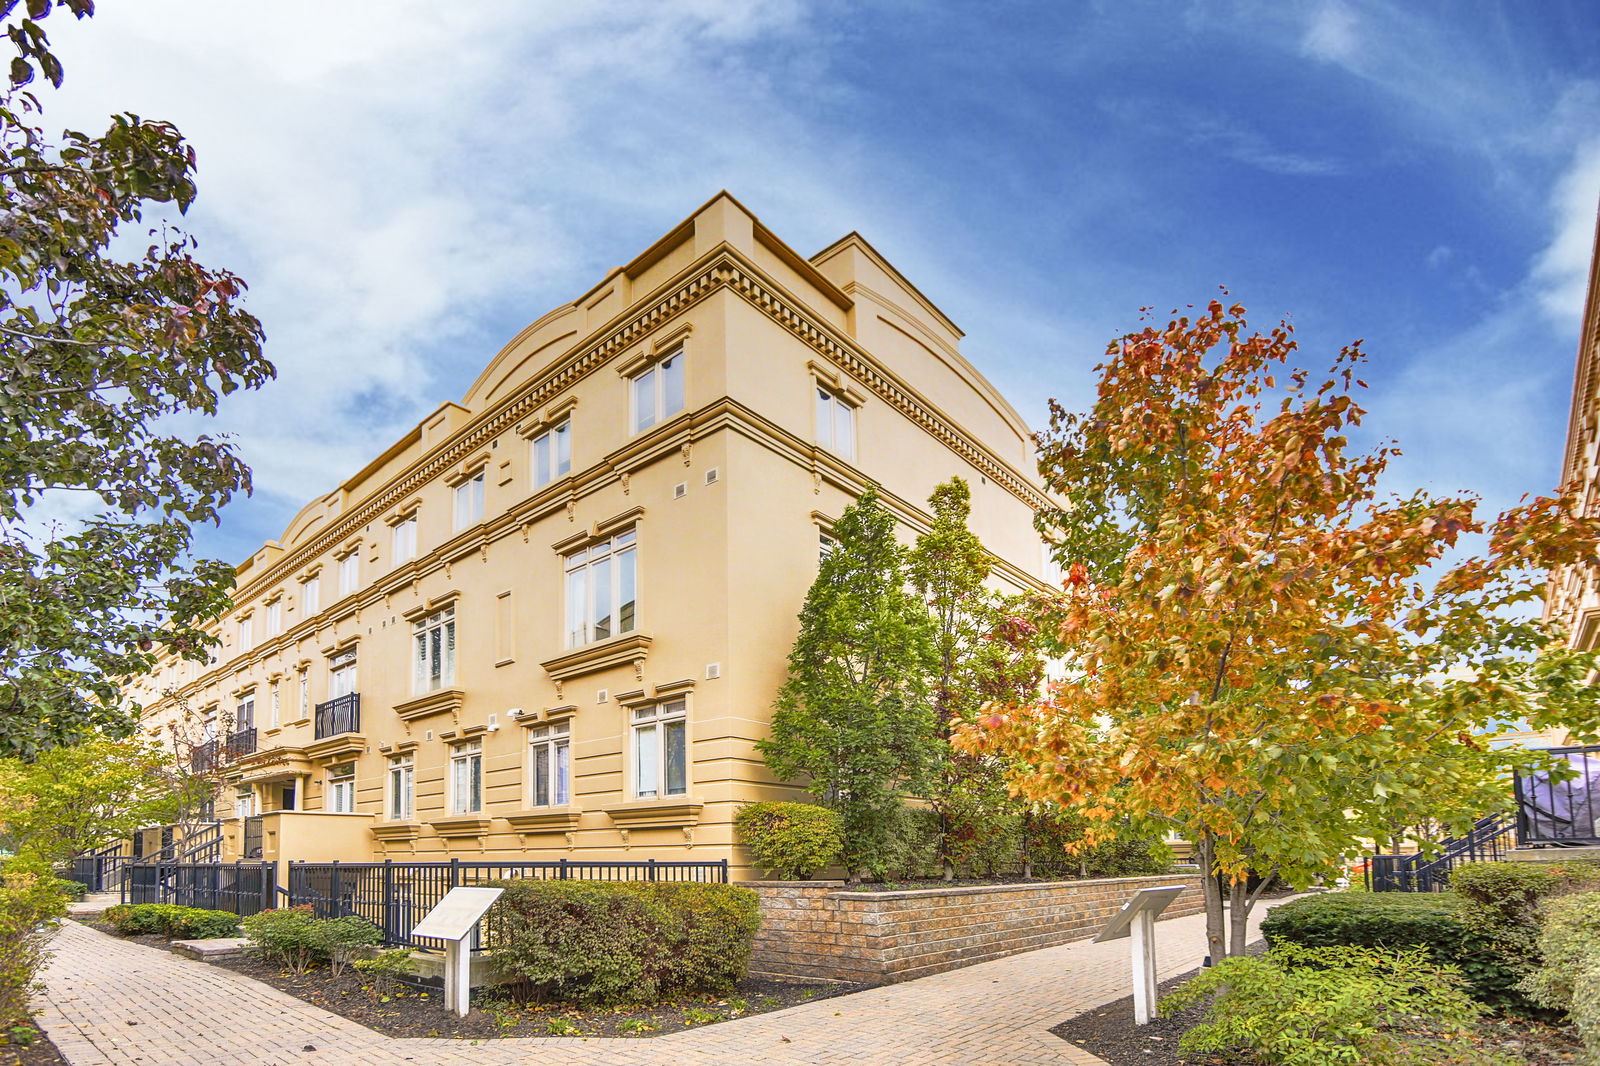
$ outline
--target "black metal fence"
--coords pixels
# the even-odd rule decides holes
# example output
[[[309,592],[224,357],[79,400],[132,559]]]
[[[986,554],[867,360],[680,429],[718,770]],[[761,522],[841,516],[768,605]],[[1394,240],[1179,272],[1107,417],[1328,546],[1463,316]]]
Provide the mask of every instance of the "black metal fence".
[[[226,738],[207,741],[194,747],[190,755],[190,771],[198,774],[211,772],[246,755],[253,754],[257,747],[257,730],[253,726],[231,732]]]
[[[1518,836],[1522,845],[1600,845],[1600,745],[1549,749],[1550,753],[1566,762],[1575,773],[1561,781],[1548,771],[1516,775],[1515,794],[1518,806]]]
[[[214,863],[130,863],[124,867],[121,897],[123,903],[165,903],[229,911],[245,917],[278,905],[276,864],[269,862]]]
[[[357,914],[382,929],[387,944],[442,948],[444,942],[429,938],[412,938],[410,930],[451,888],[509,879],[617,881],[660,881],[728,883],[727,860],[690,862],[648,860],[640,862],[592,862],[565,860],[542,862],[481,862],[453,860],[446,862],[290,863],[288,875],[287,906],[310,904],[318,918]],[[493,947],[487,936],[479,946]]]
[[[1367,878],[1370,889],[1375,892],[1394,891],[1423,892],[1441,891],[1447,888],[1450,875],[1456,865],[1462,863],[1500,860],[1512,845],[1513,821],[1502,814],[1481,818],[1465,836],[1444,840],[1434,853],[1374,855],[1368,859]]]
[[[356,733],[360,731],[360,693],[350,693],[316,705],[314,711],[314,740],[320,740],[347,733]]]

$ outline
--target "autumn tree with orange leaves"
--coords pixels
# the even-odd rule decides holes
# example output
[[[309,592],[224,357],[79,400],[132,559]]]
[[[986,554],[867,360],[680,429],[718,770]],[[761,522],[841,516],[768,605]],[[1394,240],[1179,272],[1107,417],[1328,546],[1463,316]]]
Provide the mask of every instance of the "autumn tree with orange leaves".
[[[1080,416],[1052,403],[1050,429],[1040,436],[1042,475],[1067,506],[1038,518],[1067,574],[1062,592],[1041,611],[1070,669],[1039,703],[989,709],[956,742],[1004,756],[1015,766],[1013,785],[1025,798],[1081,812],[1109,837],[1116,823],[1179,831],[1196,843],[1200,864],[1223,878],[1204,878],[1209,955],[1242,952],[1253,895],[1245,890],[1249,873],[1281,875],[1301,887],[1385,838],[1392,826],[1432,817],[1458,828],[1509,803],[1506,771],[1546,758],[1526,751],[1489,749],[1480,736],[1500,722],[1563,723],[1587,740],[1596,729],[1598,688],[1582,684],[1593,656],[1564,650],[1559,634],[1529,616],[1550,567],[1595,552],[1598,527],[1549,497],[1525,501],[1484,528],[1473,495],[1388,497],[1379,491],[1394,445],[1358,453],[1347,436],[1362,420],[1359,343],[1342,350],[1320,382],[1288,363],[1297,348],[1290,325],[1251,334],[1242,307],[1213,302],[1203,313],[1130,334],[1109,346],[1094,409]],[[1486,553],[1449,566],[1444,555],[1486,531]]]

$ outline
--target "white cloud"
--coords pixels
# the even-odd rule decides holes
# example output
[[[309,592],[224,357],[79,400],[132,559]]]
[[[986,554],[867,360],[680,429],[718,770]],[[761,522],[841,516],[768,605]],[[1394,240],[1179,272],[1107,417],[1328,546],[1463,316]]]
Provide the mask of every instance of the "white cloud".
[[[1576,332],[1582,311],[1592,255],[1595,251],[1597,208],[1600,204],[1600,136],[1579,145],[1569,167],[1557,182],[1550,202],[1554,219],[1552,240],[1535,261],[1530,279],[1541,307],[1557,326]]]
[[[1319,6],[1306,28],[1300,44],[1304,54],[1327,62],[1344,63],[1352,61],[1358,54],[1361,46],[1357,29],[1356,15],[1348,5],[1338,0],[1330,0]]]

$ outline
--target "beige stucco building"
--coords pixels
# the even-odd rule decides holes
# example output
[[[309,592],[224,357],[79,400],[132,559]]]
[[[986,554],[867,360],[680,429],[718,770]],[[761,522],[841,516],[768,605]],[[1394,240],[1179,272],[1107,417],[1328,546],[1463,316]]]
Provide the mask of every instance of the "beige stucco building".
[[[138,689],[153,731],[205,737],[223,773],[224,856],[314,860],[487,858],[726,859],[744,866],[730,823],[742,802],[797,795],[771,778],[758,753],[829,522],[870,482],[879,486],[908,540],[927,527],[925,500],[936,483],[960,474],[974,490],[973,528],[995,557],[995,581],[1014,590],[1038,586],[1046,560],[1031,515],[1045,500],[1033,471],[1031,434],[1015,410],[959,353],[960,330],[856,233],[808,258],[794,252],[731,197],[722,193],[625,266],[524,329],[494,357],[460,402],[447,402],[327,495],[311,501],[281,535],[239,566],[235,604],[211,667],[168,661]]]

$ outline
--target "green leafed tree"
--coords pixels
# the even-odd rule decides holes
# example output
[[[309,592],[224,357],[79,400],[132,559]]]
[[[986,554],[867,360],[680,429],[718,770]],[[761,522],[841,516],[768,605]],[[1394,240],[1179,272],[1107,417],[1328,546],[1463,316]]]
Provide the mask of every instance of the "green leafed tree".
[[[985,704],[994,701],[1014,703],[1037,693],[1042,666],[1027,637],[1033,627],[1020,618],[1020,606],[986,585],[991,570],[988,553],[969,527],[972,494],[965,480],[957,477],[936,487],[928,502],[934,517],[929,532],[917,538],[907,563],[910,582],[924,601],[933,626],[934,665],[930,685],[937,759],[923,792],[939,819],[940,859],[947,880],[957,865],[968,863],[987,842],[1004,833],[1006,823],[1022,817],[1021,805],[1007,790],[1003,762],[994,754],[953,750],[949,743],[956,725],[972,722]]]
[[[263,384],[274,372],[262,353],[263,328],[240,304],[245,283],[194,258],[195,241],[174,224],[196,198],[196,155],[174,126],[128,114],[114,116],[106,133],[46,135],[40,99],[25,87],[39,76],[59,87],[63,72],[39,23],[56,8],[82,18],[93,14],[92,0],[7,0],[0,8],[17,55],[11,65],[12,86],[0,99],[0,478],[0,754],[27,756],[95,734],[126,735],[140,710],[120,699],[120,682],[150,669],[163,645],[189,658],[202,658],[211,640],[200,627],[226,607],[233,579],[231,566],[190,558],[193,526],[212,520],[235,493],[250,490],[249,470],[228,441],[180,432],[193,415],[214,415],[222,395]],[[73,501],[65,523],[44,520],[59,501]]]
[[[789,679],[780,691],[770,737],[758,745],[770,769],[783,780],[804,780],[809,791],[842,817],[843,863],[853,877],[883,869],[906,794],[920,793],[936,754],[928,680],[935,661],[927,612],[905,582],[905,550],[895,539],[895,521],[871,488],[843,513],[834,529],[835,546],[822,563],[800,614],[800,631],[789,658]]]

